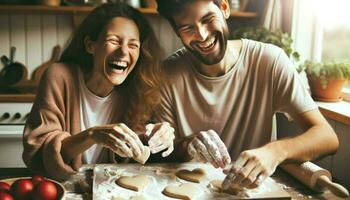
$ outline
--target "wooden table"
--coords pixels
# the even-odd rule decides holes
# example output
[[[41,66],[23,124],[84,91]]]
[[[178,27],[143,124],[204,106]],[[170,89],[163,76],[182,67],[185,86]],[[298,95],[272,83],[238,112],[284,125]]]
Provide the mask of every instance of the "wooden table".
[[[300,182],[282,170],[278,168],[272,177],[284,190],[286,190],[292,197],[292,199],[302,200],[303,199],[319,199],[340,200],[345,198],[338,198],[334,195],[328,190],[322,193],[316,193],[300,183]],[[63,183],[67,191],[68,192],[76,195],[77,199],[88,200],[92,199],[92,183],[93,169],[93,165],[84,165],[79,173],[73,176],[67,181]],[[0,179],[27,176],[31,176],[33,175],[28,169],[24,168],[0,168]]]

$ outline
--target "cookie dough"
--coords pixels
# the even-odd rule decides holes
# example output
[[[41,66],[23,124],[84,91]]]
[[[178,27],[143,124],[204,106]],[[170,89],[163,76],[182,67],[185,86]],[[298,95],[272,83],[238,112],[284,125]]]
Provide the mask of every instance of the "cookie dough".
[[[197,168],[191,171],[189,170],[180,170],[176,172],[176,176],[181,179],[186,180],[191,182],[200,183],[201,180],[205,179],[206,175],[205,171],[203,169]]]
[[[136,191],[140,191],[149,184],[150,180],[147,176],[143,175],[139,175],[130,177],[126,176],[123,176],[119,178],[116,180],[116,184],[120,186],[121,187],[131,190]]]
[[[142,196],[132,196],[134,197],[130,197],[129,200],[148,200]],[[120,197],[114,197],[110,200],[127,200],[127,199]]]
[[[142,155],[141,153],[141,155],[137,157],[133,157],[134,160],[141,164],[145,164],[145,163],[148,159],[150,155],[150,150],[148,146],[144,146],[144,150]]]
[[[179,186],[172,185],[166,186],[162,192],[166,196],[179,199],[190,200],[197,194],[198,196],[198,189],[195,183],[184,183]]]
[[[208,187],[212,189],[213,191],[217,192],[221,192],[233,195],[237,195],[238,193],[242,191],[242,189],[233,187],[231,187],[227,188],[229,189],[223,190],[221,186],[223,181],[221,180],[214,180],[210,181],[210,182]]]

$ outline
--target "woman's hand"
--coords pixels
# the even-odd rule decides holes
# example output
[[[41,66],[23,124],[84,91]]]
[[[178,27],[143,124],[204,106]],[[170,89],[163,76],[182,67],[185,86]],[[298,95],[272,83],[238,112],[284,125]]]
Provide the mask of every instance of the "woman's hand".
[[[196,160],[204,162],[209,162],[216,168],[220,167],[223,168],[232,161],[226,147],[217,133],[213,130],[209,130],[207,131],[202,131],[196,135],[195,136],[189,143],[188,146],[188,153]]]
[[[225,189],[232,187],[241,187],[254,188],[258,186],[268,177],[273,174],[276,168],[280,162],[278,160],[278,155],[271,149],[265,147],[261,147],[261,148],[249,150],[242,152],[236,161],[233,165],[231,169],[225,170],[224,169],[224,173],[227,174],[222,186]]]
[[[120,156],[123,157],[136,157],[142,154],[144,150],[144,146],[136,133],[134,132],[123,123],[118,123],[120,124],[115,124],[100,126],[93,127],[88,129],[88,133],[94,142],[110,149]]]
[[[174,128],[170,126],[171,125],[167,122],[161,122],[163,123],[152,124],[148,124],[146,127],[146,132],[145,134],[148,139],[148,144],[152,153],[154,154],[166,149],[168,149],[162,153],[162,156],[165,157],[169,155],[174,149],[174,141],[175,137],[174,132]]]

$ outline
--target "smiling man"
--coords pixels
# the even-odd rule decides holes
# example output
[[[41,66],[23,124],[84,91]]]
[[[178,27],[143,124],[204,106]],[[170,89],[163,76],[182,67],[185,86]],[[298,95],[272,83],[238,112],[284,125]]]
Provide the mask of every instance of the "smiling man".
[[[222,187],[226,188],[232,185],[247,187],[256,187],[267,177],[271,175],[279,164],[286,161],[306,161],[335,152],[338,147],[338,139],[334,132],[327,122],[320,113],[316,105],[300,82],[297,73],[289,59],[281,49],[275,46],[245,39],[239,40],[228,40],[228,28],[226,20],[230,15],[228,0],[157,0],[159,13],[167,19],[178,36],[182,41],[184,48],[178,50],[164,62],[165,69],[169,77],[162,90],[162,101],[157,116],[158,120],[170,122],[176,131],[177,140],[172,159],[186,160],[195,159],[210,163],[216,167],[224,168],[233,160],[233,167],[224,171],[227,175]],[[277,112],[286,112],[303,128],[304,133],[292,138],[272,142],[272,129],[273,115]]]

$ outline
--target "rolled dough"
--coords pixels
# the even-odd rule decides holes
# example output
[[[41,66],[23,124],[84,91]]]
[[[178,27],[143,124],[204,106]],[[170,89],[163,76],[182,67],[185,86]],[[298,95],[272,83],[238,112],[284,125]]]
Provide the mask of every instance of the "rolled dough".
[[[133,157],[134,160],[141,164],[145,164],[145,163],[148,159],[150,155],[150,150],[148,146],[144,146],[144,150],[142,155],[141,153],[141,155],[137,157]]]
[[[149,184],[150,180],[147,176],[143,175],[139,175],[130,177],[127,176],[123,176],[119,178],[116,180],[116,184],[120,186],[121,187],[131,190],[138,191],[140,191]]]
[[[221,186],[222,186],[222,182],[224,181],[220,180],[212,180],[211,182],[210,180],[209,187],[211,188],[215,191],[218,192],[222,192],[227,193],[232,195],[236,195],[240,192],[243,190],[241,188],[229,187],[228,189],[224,190],[223,190]]]
[[[193,170],[192,171],[184,169],[176,172],[176,176],[184,180],[190,181],[191,182],[200,183],[200,181],[206,178],[206,174],[204,170],[199,168],[197,168]]]
[[[183,183],[179,186],[173,185],[169,185],[164,188],[163,193],[165,195],[169,197],[171,197],[179,199],[191,200],[197,193],[198,195],[198,189],[195,183]]]

